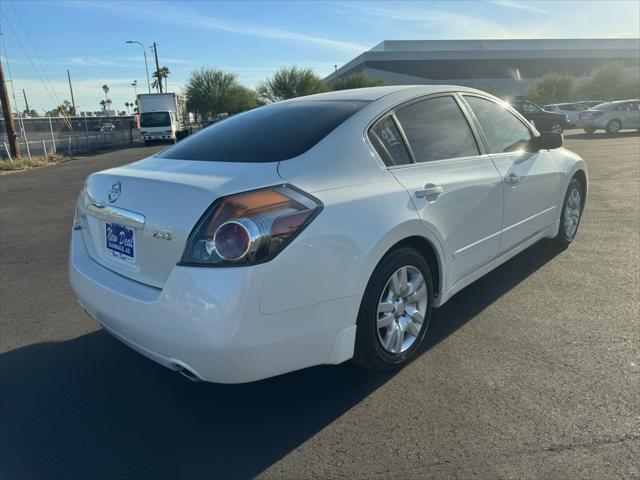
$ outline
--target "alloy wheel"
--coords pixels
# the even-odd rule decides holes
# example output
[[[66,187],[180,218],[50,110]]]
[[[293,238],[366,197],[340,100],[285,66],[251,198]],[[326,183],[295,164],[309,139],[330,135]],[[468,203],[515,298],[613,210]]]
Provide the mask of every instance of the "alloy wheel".
[[[614,133],[612,134],[618,133],[621,127],[620,121],[614,120],[609,123],[607,130],[610,133]]]
[[[381,294],[377,311],[377,325],[378,338],[383,349],[390,354],[400,354],[410,348],[417,340],[423,327],[428,305],[428,294],[426,282],[421,272],[414,266],[408,265],[400,268],[394,272],[388,280]]]
[[[581,195],[579,189],[574,187],[569,194],[566,204],[564,214],[564,231],[567,238],[573,238],[577,230],[581,212]]]
[[[551,126],[551,132],[556,133],[562,133],[563,131],[561,124],[555,123]]]

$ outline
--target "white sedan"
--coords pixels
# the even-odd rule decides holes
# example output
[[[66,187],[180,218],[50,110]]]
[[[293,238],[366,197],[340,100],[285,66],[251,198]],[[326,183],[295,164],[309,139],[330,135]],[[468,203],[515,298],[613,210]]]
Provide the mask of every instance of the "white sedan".
[[[508,105],[478,90],[449,86],[391,86],[327,93],[268,105],[224,120],[153,156],[128,165],[90,175],[79,196],[72,234],[69,268],[71,284],[83,308],[110,333],[144,355],[194,380],[233,383],[252,381],[319,364],[338,364],[350,359],[380,371],[398,368],[416,355],[425,336],[433,307],[440,307],[458,291],[546,236],[565,246],[574,240],[587,195],[587,168],[581,157],[563,148],[561,134],[541,134]]]

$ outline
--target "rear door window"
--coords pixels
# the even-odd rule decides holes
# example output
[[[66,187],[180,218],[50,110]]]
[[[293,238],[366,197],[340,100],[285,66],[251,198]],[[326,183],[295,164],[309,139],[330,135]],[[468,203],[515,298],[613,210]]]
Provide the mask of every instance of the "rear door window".
[[[407,106],[398,110],[396,116],[405,133],[416,162],[425,162],[446,159],[479,155],[479,150],[470,127],[455,99],[451,96],[443,96],[420,101]]]

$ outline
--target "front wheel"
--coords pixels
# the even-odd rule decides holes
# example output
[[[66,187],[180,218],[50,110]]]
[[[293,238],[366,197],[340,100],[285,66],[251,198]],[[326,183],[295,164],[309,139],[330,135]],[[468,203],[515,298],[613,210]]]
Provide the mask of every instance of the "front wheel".
[[[401,367],[415,355],[425,335],[431,315],[433,292],[432,276],[427,262],[414,248],[402,247],[391,252],[384,257],[374,271],[365,291],[357,320],[356,347],[354,361],[372,370],[387,371]]]
[[[560,229],[555,239],[559,243],[564,246],[569,245],[574,239],[576,235],[581,217],[584,200],[584,194],[582,184],[574,177],[570,182],[564,200],[560,222]]]
[[[556,133],[563,133],[563,128],[561,124],[556,122],[555,122],[551,125],[550,130],[551,132]]]
[[[616,134],[620,131],[621,127],[622,126],[620,121],[616,119],[609,121],[606,126],[606,132],[609,134]]]

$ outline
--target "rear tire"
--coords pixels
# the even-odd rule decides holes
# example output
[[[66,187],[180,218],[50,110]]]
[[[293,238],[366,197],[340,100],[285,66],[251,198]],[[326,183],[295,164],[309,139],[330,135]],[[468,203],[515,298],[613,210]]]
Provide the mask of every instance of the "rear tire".
[[[408,247],[400,247],[387,254],[380,262],[372,274],[363,297],[358,317],[354,361],[359,364],[370,369],[380,371],[388,371],[400,368],[410,361],[416,354],[425,335],[430,320],[433,300],[433,288],[432,275],[427,262],[415,249]]]
[[[608,122],[605,129],[607,133],[611,135],[619,133],[622,127],[620,120],[615,119]]]
[[[559,231],[555,239],[557,243],[564,247],[568,246],[575,238],[582,215],[582,211],[584,203],[584,194],[582,184],[576,178],[572,178],[566,192],[561,214]]]

